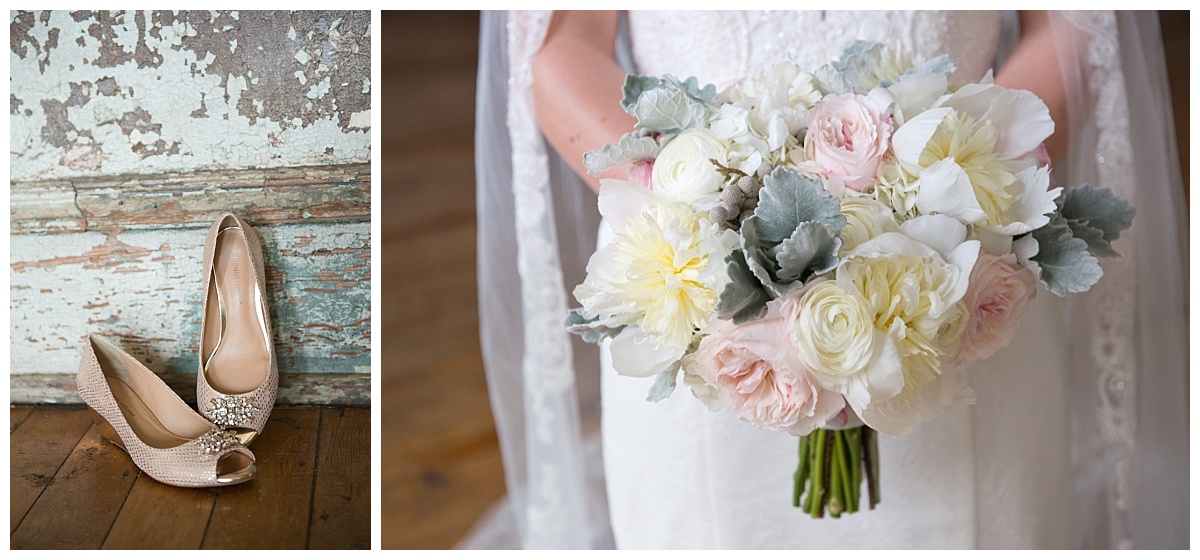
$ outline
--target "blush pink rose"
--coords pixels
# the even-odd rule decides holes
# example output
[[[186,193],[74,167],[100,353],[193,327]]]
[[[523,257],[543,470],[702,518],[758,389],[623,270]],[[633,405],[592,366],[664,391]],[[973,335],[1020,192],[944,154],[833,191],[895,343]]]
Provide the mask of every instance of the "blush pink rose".
[[[652,190],[653,190],[652,182],[653,160],[644,160],[633,164],[629,171],[630,180]]]
[[[826,179],[839,179],[845,187],[857,192],[863,192],[874,184],[877,170],[887,151],[893,128],[892,120],[875,101],[863,95],[849,93],[827,95],[807,112],[808,127],[804,141],[804,162],[797,162],[803,170],[820,175]]]
[[[788,432],[794,435],[805,435],[822,426],[842,410],[845,400],[839,393],[823,389],[811,381],[796,348],[788,337],[786,322],[779,313],[776,300],[769,304],[766,316],[738,325],[725,321],[713,332],[700,341],[692,371],[716,391],[718,403],[732,412],[739,418],[763,429]]]
[[[969,314],[965,328],[960,340],[958,350],[952,361],[957,364],[966,364],[988,358],[1010,343],[1019,324],[1018,320],[1036,294],[1036,281],[1032,271],[1017,264],[1014,255],[999,257],[983,253],[979,257],[972,272],[968,290],[961,301],[966,305]]]

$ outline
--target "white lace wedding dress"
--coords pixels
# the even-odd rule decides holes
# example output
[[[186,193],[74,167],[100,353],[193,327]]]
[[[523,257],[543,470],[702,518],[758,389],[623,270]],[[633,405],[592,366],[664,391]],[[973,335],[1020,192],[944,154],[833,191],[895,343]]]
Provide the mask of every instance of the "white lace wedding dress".
[[[1070,147],[1056,166],[1068,186],[1086,182],[1111,188],[1138,209],[1133,227],[1113,245],[1124,258],[1104,260],[1105,277],[1087,294],[1074,294],[1065,301],[1040,291],[1007,349],[965,372],[978,404],[953,409],[901,439],[881,438],[881,505],[838,519],[812,520],[790,504],[798,440],[788,435],[757,430],[726,412],[709,412],[682,386],[665,402],[645,402],[651,380],[620,377],[607,366],[599,373],[593,347],[569,335],[561,325],[595,244],[596,198],[549,148],[534,118],[532,59],[542,44],[552,15],[548,12],[486,12],[482,28],[476,147],[480,340],[504,463],[508,494],[462,543],[462,547],[620,548],[1187,548],[1188,542],[1187,220],[1171,124],[1158,23],[1154,12],[1097,12],[1051,13],[1055,43],[1062,56],[1071,127]],[[963,81],[979,79],[1011,38],[1012,13],[632,12],[629,17],[632,61],[622,45],[617,58],[641,74],[671,73],[724,87],[787,54],[809,67],[829,62],[856,38],[895,43],[926,57],[950,53]],[[603,460],[593,435],[597,400],[601,400]]]
[[[760,430],[724,411],[710,412],[682,385],[668,400],[651,404],[644,399],[653,380],[621,377],[608,366],[607,350],[602,350],[602,443],[612,524],[617,548],[1054,548],[1067,546],[1067,413],[1063,405],[1066,379],[1061,303],[1044,290],[1035,300],[1010,347],[966,373],[979,398],[975,406],[958,407],[900,439],[880,436],[881,502],[876,510],[816,521],[791,505],[792,476],[797,464],[797,437]],[[788,55],[812,70],[833,59],[856,38],[896,44],[927,58],[948,52],[956,63],[959,82],[978,80],[993,64],[1001,29],[1000,12],[897,12],[677,13],[631,12],[630,33],[639,74],[693,76],[720,89]]]

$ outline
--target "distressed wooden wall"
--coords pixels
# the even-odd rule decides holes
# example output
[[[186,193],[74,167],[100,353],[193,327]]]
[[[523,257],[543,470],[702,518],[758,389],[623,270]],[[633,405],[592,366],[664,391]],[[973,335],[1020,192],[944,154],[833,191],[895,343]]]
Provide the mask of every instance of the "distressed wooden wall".
[[[78,402],[73,377],[87,333],[97,332],[110,336],[192,401],[199,341],[201,256],[206,229],[225,211],[235,212],[254,226],[264,245],[268,292],[281,377],[280,404],[369,404],[371,315],[370,12],[202,12],[11,12],[10,172],[10,389],[12,402]]]

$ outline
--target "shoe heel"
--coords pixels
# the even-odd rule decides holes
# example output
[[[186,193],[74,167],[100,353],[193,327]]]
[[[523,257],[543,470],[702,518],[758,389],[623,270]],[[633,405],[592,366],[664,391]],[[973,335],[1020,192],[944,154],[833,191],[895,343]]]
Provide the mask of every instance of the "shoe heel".
[[[113,427],[106,419],[93,409],[89,408],[100,434],[106,439],[124,451],[128,452],[126,447]]]

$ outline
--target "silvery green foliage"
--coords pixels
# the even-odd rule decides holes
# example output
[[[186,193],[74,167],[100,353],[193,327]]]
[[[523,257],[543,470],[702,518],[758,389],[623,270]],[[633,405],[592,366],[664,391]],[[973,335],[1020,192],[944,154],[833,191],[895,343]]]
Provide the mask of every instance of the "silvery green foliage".
[[[646,400],[649,402],[658,402],[665,399],[671,395],[676,387],[678,374],[681,362],[677,360],[666,369],[656,375],[655,381],[650,390]]]
[[[1067,190],[1059,209],[1059,213],[1071,230],[1074,237],[1085,241],[1093,254],[1105,257],[1117,257],[1121,256],[1111,247],[1111,242],[1116,240],[1122,231],[1131,227],[1136,210],[1124,200],[1111,192],[1108,188],[1091,186],[1086,184]]]
[[[569,332],[580,335],[587,343],[598,343],[605,338],[613,338],[624,329],[624,325],[613,327],[604,324],[598,316],[588,315],[580,308],[569,311],[565,324]]]
[[[826,70],[827,76],[817,76],[820,83],[827,88],[826,93],[843,93],[850,91],[864,93],[876,87],[889,87],[893,83],[889,80],[881,79],[877,72],[883,57],[884,45],[876,42],[859,40],[845,49],[839,59],[827,66],[837,74]],[[941,73],[949,76],[957,68],[949,55],[941,55],[908,69],[905,74]]]
[[[838,261],[837,255],[843,241],[825,224],[811,221],[799,224],[792,236],[785,240],[770,251],[772,258],[780,265],[777,274],[781,281],[788,282],[808,277],[809,273],[816,275],[823,274],[837,267]]]
[[[726,259],[729,281],[720,293],[716,310],[718,317],[724,320],[731,320],[736,324],[740,324],[762,315],[767,303],[771,298],[749,267],[744,254],[741,250],[734,250]]]
[[[749,221],[754,221],[761,240],[772,245],[778,244],[791,237],[800,223],[814,221],[822,223],[829,227],[834,235],[839,236],[847,218],[840,214],[840,203],[838,198],[827,192],[819,179],[785,167],[779,167],[763,180],[763,186],[759,193],[759,203]]]
[[[597,176],[612,168],[623,164],[651,160],[655,158],[661,150],[660,144],[653,138],[642,136],[637,136],[632,133],[628,133],[623,136],[616,145],[607,143],[603,148],[585,153],[584,162],[590,174]]]
[[[912,68],[905,72],[906,75],[915,74],[923,74],[940,73],[949,76],[956,70],[956,66],[952,59],[948,55],[944,54],[926,61]]]
[[[683,82],[672,76],[668,75],[661,78],[646,76],[627,76],[623,91],[622,105],[628,113],[638,119],[637,126],[668,134],[678,133],[691,128],[706,126],[718,109],[715,85],[709,84],[701,88],[694,76]]]
[[[875,83],[875,69],[878,65],[884,45],[876,42],[858,40],[845,49],[839,59],[832,63],[832,67],[842,74],[855,91],[864,92],[878,86],[886,87],[886,84]]]
[[[731,281],[722,292],[718,305],[718,316],[732,318],[739,323],[759,315],[766,302],[802,285],[810,276],[827,272],[837,266],[837,252],[841,245],[840,233],[847,220],[840,211],[840,201],[825,190],[820,181],[789,168],[778,168],[765,178],[754,214],[743,222],[741,229],[742,250],[733,252],[728,269]]]
[[[1068,293],[1086,291],[1101,278],[1103,271],[1096,257],[1088,251],[1088,243],[1084,240],[1073,237],[1071,228],[1061,216],[1055,216],[1048,224],[1031,232],[1032,237],[1038,242],[1038,253],[1030,259],[1039,264],[1040,270],[1040,278],[1049,291],[1059,296],[1064,296]]]

